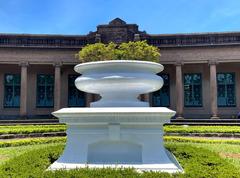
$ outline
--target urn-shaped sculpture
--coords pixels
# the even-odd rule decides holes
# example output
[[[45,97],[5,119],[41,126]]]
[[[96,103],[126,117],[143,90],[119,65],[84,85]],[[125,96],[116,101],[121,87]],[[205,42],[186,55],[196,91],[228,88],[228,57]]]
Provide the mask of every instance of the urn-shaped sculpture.
[[[149,93],[157,90],[161,88],[163,84],[162,78],[156,74],[163,70],[163,66],[157,63],[144,61],[122,60],[115,60],[111,61],[104,61],[84,63],[79,65],[75,66],[74,70],[82,75],[76,79],[75,84],[78,89],[90,93],[99,94],[102,98],[98,101],[91,103],[90,107],[148,107],[150,103],[141,101],[137,98],[140,94]]]

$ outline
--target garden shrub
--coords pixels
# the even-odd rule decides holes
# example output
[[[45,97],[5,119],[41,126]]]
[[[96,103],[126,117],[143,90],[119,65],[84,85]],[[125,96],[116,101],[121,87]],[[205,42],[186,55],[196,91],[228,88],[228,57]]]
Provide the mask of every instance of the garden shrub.
[[[184,177],[191,178],[205,177],[209,178],[214,177],[228,178],[233,177],[239,177],[239,173],[233,165],[229,163],[218,155],[219,154],[213,152],[206,149],[195,147],[188,144],[183,144],[179,145],[175,142],[166,144],[166,146],[170,151],[174,153],[180,163],[183,167],[185,172],[184,174],[173,174],[154,172],[147,172],[141,173],[137,172],[133,169],[112,169],[108,168],[102,169],[87,169],[89,168],[71,170],[45,171],[49,165],[55,161],[62,152],[63,148],[63,145],[55,146],[50,146],[43,148],[30,151],[14,158],[8,161],[0,166],[0,175],[3,177],[15,177],[19,178],[24,177],[39,177],[50,178],[59,177],[70,178],[79,177],[83,178],[88,177],[90,178],[95,177],[123,177],[121,178],[130,177],[165,177],[163,178],[172,177]]]
[[[169,125],[165,125],[163,130],[167,133],[229,133],[233,134],[236,133],[240,133],[240,127],[238,126],[185,126]],[[3,134],[26,134],[37,133],[56,132],[65,132],[66,130],[66,125],[16,125],[12,126],[0,126],[0,135]]]
[[[123,43],[119,45],[116,44],[112,42],[108,43],[110,44],[96,43],[92,44],[88,44],[79,51],[76,55],[77,59],[78,57],[81,62],[106,61],[107,60],[135,60],[146,61],[159,62],[160,54],[159,49],[156,47],[148,44],[146,40],[142,41],[137,41],[133,42],[131,41]]]
[[[165,125],[164,127],[164,131],[167,133],[240,133],[240,127],[238,126],[198,126],[192,126],[180,125],[182,126],[176,125]]]
[[[41,144],[54,143],[64,143],[66,141],[66,137],[50,137],[48,138],[30,138],[20,139],[4,141],[0,141],[0,148],[5,147],[12,147],[16,146],[31,145]]]
[[[15,125],[13,126],[0,126],[0,134],[24,134],[37,133],[54,132],[65,132],[66,130],[66,125]]]
[[[213,139],[201,138],[195,137],[197,138],[192,137],[176,136],[164,136],[164,141],[171,142],[181,142],[198,143],[206,143],[213,144],[220,143],[229,144],[233,144],[240,145],[240,140],[234,139],[235,140],[229,139]]]
[[[47,146],[43,148],[39,149],[35,149],[25,153],[10,160],[0,166],[0,173],[1,177],[8,178],[6,177],[17,178],[28,178],[33,177],[31,178],[39,177],[43,177],[43,175],[45,171],[51,163],[55,161],[63,151],[63,145],[59,145],[55,146]]]

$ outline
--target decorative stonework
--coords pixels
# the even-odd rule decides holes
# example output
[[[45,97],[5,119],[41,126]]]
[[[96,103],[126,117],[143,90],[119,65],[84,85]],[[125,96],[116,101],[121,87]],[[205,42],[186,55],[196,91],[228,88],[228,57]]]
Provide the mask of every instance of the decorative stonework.
[[[29,62],[25,61],[21,61],[19,64],[19,66],[24,67],[28,67],[29,66]]]
[[[175,66],[180,66],[184,65],[184,62],[180,60],[179,60],[175,62]]]
[[[211,60],[209,60],[208,63],[210,65],[216,65],[220,63],[215,59]]]
[[[57,62],[52,65],[55,67],[61,67],[62,66],[62,62]]]
[[[112,41],[116,43],[120,43],[128,41],[141,40],[147,40],[149,44],[160,47],[170,47],[205,46],[234,45],[240,45],[240,32],[216,33],[200,33],[184,34],[156,35],[148,34],[143,31],[139,31],[138,25],[134,24],[128,24],[120,18],[116,18],[111,21],[107,24],[97,26],[97,32],[91,32],[86,35],[42,35],[20,34],[0,34],[0,47],[27,47],[50,48],[79,48],[84,46],[89,43],[101,42],[106,43]]]

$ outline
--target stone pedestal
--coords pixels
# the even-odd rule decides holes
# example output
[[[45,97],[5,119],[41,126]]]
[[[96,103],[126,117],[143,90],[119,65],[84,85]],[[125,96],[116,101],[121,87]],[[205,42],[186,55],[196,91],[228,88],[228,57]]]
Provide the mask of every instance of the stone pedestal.
[[[65,108],[53,113],[53,115],[59,118],[61,123],[65,123],[68,125],[67,136],[67,143],[63,154],[58,160],[49,167],[50,170],[63,169],[69,169],[89,167],[90,168],[116,167],[123,168],[134,168],[140,171],[162,171],[171,173],[183,171],[174,156],[164,148],[162,137],[163,135],[163,124],[170,121],[169,120],[175,113],[175,112],[166,108],[158,107],[151,108],[147,107],[132,107],[130,108],[122,107],[106,108]]]
[[[148,102],[143,102],[138,99],[139,95],[149,93],[157,90],[161,88],[163,84],[162,78],[156,74],[163,70],[163,65],[153,62],[124,60],[117,60],[113,61],[105,61],[84,63],[75,66],[74,70],[82,75],[75,80],[75,84],[78,89],[89,93],[98,94],[101,96],[100,100],[90,103],[90,108],[65,108],[52,113],[54,116],[58,117],[61,123],[66,123],[68,127],[66,148],[60,158],[49,167],[50,170],[63,169],[70,169],[86,167],[95,168],[112,167],[135,168],[140,171],[162,171],[171,173],[183,171],[174,156],[165,149],[163,143],[163,131],[162,127],[164,123],[169,122],[171,117],[175,116],[175,111],[160,107],[150,108]]]

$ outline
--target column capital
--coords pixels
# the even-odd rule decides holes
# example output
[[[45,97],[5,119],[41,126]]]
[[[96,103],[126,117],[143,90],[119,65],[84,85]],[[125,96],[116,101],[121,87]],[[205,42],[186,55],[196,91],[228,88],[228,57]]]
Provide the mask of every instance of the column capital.
[[[176,66],[180,66],[184,65],[184,62],[179,60],[180,61],[176,61],[174,65]]]
[[[208,65],[216,65],[220,63],[215,59],[210,60],[208,61]]]
[[[140,35],[141,34],[134,34],[134,41],[140,41],[141,40]]]
[[[19,63],[19,66],[24,67],[28,67],[29,65],[30,64],[26,61],[23,61]]]
[[[57,67],[61,67],[62,66],[62,62],[57,62],[52,64],[54,65],[52,66]]]

